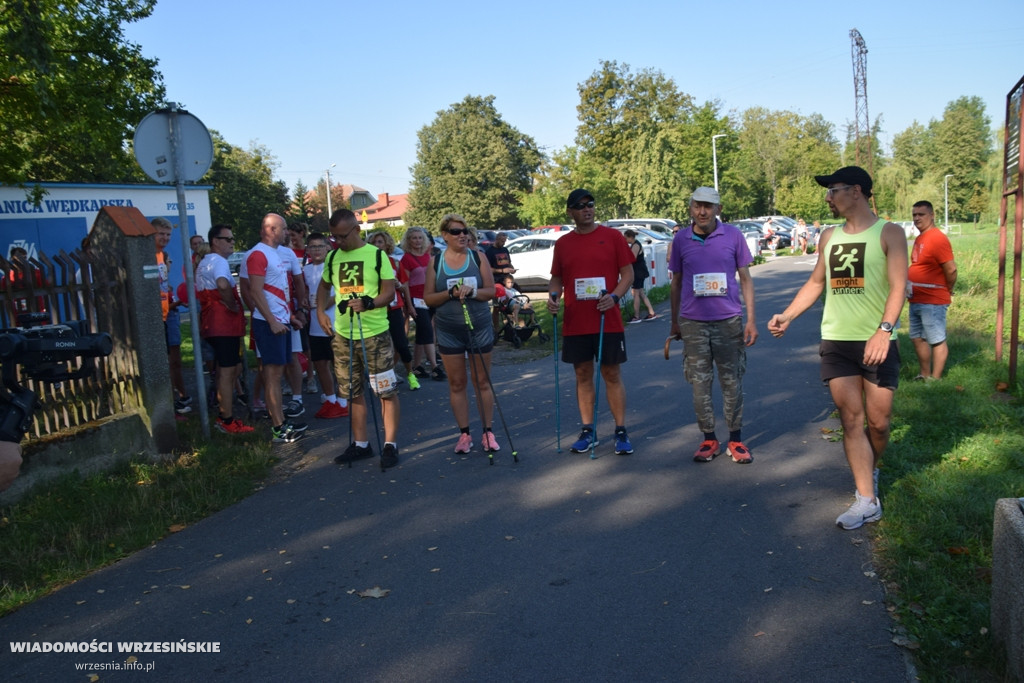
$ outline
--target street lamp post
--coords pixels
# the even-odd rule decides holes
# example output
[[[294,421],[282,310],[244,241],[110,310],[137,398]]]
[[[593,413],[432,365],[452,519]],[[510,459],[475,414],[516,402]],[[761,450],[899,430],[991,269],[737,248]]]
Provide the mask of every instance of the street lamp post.
[[[944,220],[945,224],[945,232],[948,233],[949,232],[948,213],[948,179],[955,176],[953,174],[946,174],[944,180],[944,206],[945,216]]]
[[[714,178],[714,187],[717,192],[719,188],[718,176],[717,159],[716,139],[722,137],[726,137],[726,134],[717,134],[712,136],[713,156]]]
[[[332,163],[330,167],[325,170],[326,180],[327,209],[327,217],[329,221],[332,213],[331,194],[330,170],[336,166],[336,163]]]

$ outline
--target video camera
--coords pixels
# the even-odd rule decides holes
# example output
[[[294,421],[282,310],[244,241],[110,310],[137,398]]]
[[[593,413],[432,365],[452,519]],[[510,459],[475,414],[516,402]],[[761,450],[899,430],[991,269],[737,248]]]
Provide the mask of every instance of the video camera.
[[[29,428],[33,410],[39,405],[35,393],[18,383],[18,368],[21,367],[23,375],[34,380],[54,383],[81,378],[93,374],[95,367],[95,358],[108,356],[113,349],[111,337],[107,333],[89,334],[86,321],[70,321],[60,324],[40,325],[49,320],[49,313],[25,313],[18,316],[18,322],[22,327],[0,329],[0,361],[2,365],[2,387],[0,391],[0,441],[20,442]],[[77,369],[72,369],[69,364],[80,359]]]

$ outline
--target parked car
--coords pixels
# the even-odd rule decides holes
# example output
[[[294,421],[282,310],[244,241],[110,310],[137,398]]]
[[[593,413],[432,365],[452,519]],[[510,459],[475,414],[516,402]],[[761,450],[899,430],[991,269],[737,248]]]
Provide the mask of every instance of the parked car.
[[[546,290],[550,281],[550,274],[554,245],[557,240],[566,235],[567,231],[538,233],[508,241],[505,246],[509,251],[513,266],[516,268],[515,280],[521,289]]]
[[[497,232],[493,230],[489,230],[477,229],[478,242],[477,242],[479,247],[486,248],[492,245],[497,236]]]
[[[648,230],[666,235],[671,239],[678,223],[672,219],[650,218],[628,218],[624,219],[611,219],[599,222],[610,227],[635,226],[640,226]]]
[[[570,231],[574,229],[574,225],[547,225],[543,226],[539,226],[531,229],[531,232],[536,233],[542,233],[566,231]]]
[[[230,271],[233,275],[237,275],[239,271],[240,267],[244,260],[247,252],[241,251],[236,251],[229,255],[227,259],[229,265]]]
[[[662,233],[650,230],[643,226],[630,224],[621,226],[614,226],[619,232],[623,233],[628,229],[632,230],[637,234],[637,238],[640,243],[644,245],[649,245],[658,242],[672,242],[672,235],[666,235]]]

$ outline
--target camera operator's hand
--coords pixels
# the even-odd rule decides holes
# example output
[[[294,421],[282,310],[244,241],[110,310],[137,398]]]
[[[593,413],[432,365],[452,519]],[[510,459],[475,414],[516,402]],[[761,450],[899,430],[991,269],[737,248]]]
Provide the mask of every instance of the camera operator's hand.
[[[22,462],[21,449],[18,443],[4,441],[0,441],[0,491],[4,491],[12,484],[19,474]]]

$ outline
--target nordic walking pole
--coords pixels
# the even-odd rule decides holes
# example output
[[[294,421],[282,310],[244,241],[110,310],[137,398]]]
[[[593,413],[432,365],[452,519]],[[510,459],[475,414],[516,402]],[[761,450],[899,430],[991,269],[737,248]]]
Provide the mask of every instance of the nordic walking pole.
[[[374,405],[376,399],[376,395],[372,388],[371,376],[369,370],[365,341],[361,319],[361,315],[358,311],[356,314],[362,350],[363,366],[366,378],[364,396],[364,402],[368,403],[374,422],[376,440],[378,444],[378,454],[383,455],[382,445],[380,435],[380,430]],[[382,462],[381,467],[381,472],[386,471]]]
[[[560,399],[559,376],[558,339],[558,327],[557,323],[558,315],[556,312],[553,316],[553,335],[555,374],[555,409],[556,431],[556,438],[557,452],[561,454],[562,450],[560,444]],[[557,302],[558,297],[558,293],[550,293],[552,301]]]
[[[353,322],[353,312],[350,308],[348,311],[350,319],[350,332],[348,340],[349,354],[348,399],[349,403],[352,404],[353,392],[353,382],[352,378],[353,372],[354,335]],[[350,446],[354,443],[353,438],[353,408],[350,404],[349,409],[348,423],[349,441]],[[351,459],[348,463],[349,468],[353,468]]]
[[[474,354],[474,349],[480,361],[482,369],[487,380],[489,386],[503,426],[503,428],[511,450],[514,462],[518,463],[517,451],[515,447],[501,408],[500,403],[488,370],[484,361],[482,352],[476,344],[474,338],[474,328],[464,299],[461,301],[463,309],[465,321],[469,329],[470,355]],[[493,466],[493,452],[488,452],[489,464]]]
[[[594,425],[594,430],[592,435],[590,459],[596,459],[595,449],[597,441],[597,434],[596,429],[598,417],[599,395],[600,380],[603,351],[604,324],[605,322],[605,311],[601,311],[600,316],[599,339],[599,344],[597,358],[597,364],[595,380]],[[604,290],[600,291],[599,299],[608,293]]]

